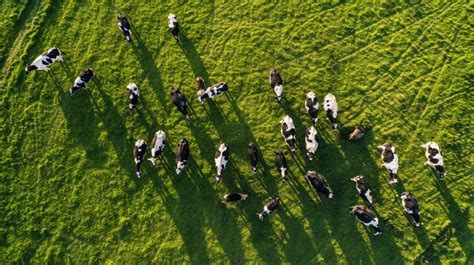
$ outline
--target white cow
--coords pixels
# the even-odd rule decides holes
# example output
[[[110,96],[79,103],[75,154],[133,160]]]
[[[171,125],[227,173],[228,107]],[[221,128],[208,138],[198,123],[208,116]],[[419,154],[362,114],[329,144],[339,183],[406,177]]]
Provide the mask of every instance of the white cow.
[[[296,133],[294,124],[292,118],[287,115],[280,121],[281,125],[281,133],[284,138],[286,143],[290,149],[291,153],[295,151],[295,143],[296,139],[295,137]]]
[[[399,166],[398,161],[398,156],[395,152],[395,148],[392,144],[388,143],[384,143],[383,145],[377,147],[382,150],[381,158],[383,162],[383,164],[388,171],[390,176],[388,181],[390,184],[397,183],[398,181],[398,170]]]
[[[305,104],[306,113],[309,114],[313,123],[315,126],[318,120],[317,116],[319,111],[319,104],[317,100],[317,98],[314,92],[313,91],[309,91],[311,92],[308,92],[306,97]]]
[[[215,164],[217,172],[217,176],[215,179],[217,184],[220,182],[222,173],[223,171],[226,167],[226,165],[229,160],[229,151],[227,146],[225,143],[221,143],[218,148],[215,155]]]
[[[151,151],[152,157],[148,159],[154,165],[157,158],[163,151],[167,142],[166,134],[162,130],[158,130],[155,134],[151,144]]]
[[[31,65],[25,67],[25,70],[26,74],[34,70],[42,70],[49,71],[49,70],[48,66],[52,64],[57,61],[63,61],[63,55],[60,49],[55,47],[50,49],[45,53],[44,53],[36,58]]]
[[[425,155],[427,159],[427,160],[424,165],[428,165],[432,167],[437,170],[440,175],[440,177],[442,177],[446,176],[447,172],[444,168],[443,156],[442,155],[441,150],[438,144],[432,141],[431,141],[420,146],[424,148],[425,148]]]
[[[318,137],[317,132],[314,126],[312,126],[306,130],[306,135],[305,140],[307,152],[307,157],[310,161],[312,160],[315,153],[318,148],[319,143],[318,142]]]
[[[331,122],[333,130],[334,130],[338,127],[337,120],[337,116],[338,106],[336,101],[336,97],[333,94],[329,93],[324,97],[324,103],[323,107],[326,112],[327,119]]]

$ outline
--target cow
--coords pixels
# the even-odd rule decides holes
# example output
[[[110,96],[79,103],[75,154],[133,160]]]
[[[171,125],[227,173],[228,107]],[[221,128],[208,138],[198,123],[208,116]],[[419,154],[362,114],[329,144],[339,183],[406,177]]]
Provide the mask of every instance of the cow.
[[[333,193],[330,189],[328,184],[326,180],[322,175],[315,171],[308,171],[304,177],[308,182],[311,187],[318,192],[324,194],[327,198],[332,199],[333,197]]]
[[[284,153],[280,150],[278,150],[274,152],[275,156],[275,165],[277,169],[280,174],[282,182],[287,180],[287,172],[288,168],[286,159]]]
[[[350,179],[355,182],[356,182],[356,188],[358,192],[360,197],[369,204],[369,208],[372,208],[376,206],[374,205],[371,193],[371,188],[364,176],[360,175]]]
[[[447,171],[445,170],[444,165],[442,153],[440,148],[438,144],[432,141],[430,141],[420,146],[426,149],[425,154],[427,160],[424,165],[428,165],[437,170],[441,178],[445,177],[447,175]]]
[[[168,26],[171,31],[172,34],[176,41],[179,42],[179,40],[180,40],[178,35],[179,33],[180,27],[175,15],[173,14],[169,14],[168,19]]]
[[[136,84],[134,83],[129,83],[127,86],[127,93],[129,100],[129,104],[128,106],[130,110],[135,110],[138,103],[139,95],[139,90]]]
[[[404,209],[405,213],[406,212],[413,218],[415,227],[418,227],[424,224],[420,221],[419,207],[418,203],[414,196],[409,192],[403,192],[400,198],[402,199],[402,205]]]
[[[223,203],[232,202],[240,201],[245,200],[249,197],[248,196],[247,194],[236,193],[232,193],[234,194],[227,194],[223,196]]]
[[[307,153],[306,157],[307,157],[309,161],[312,161],[313,157],[315,153],[318,148],[319,144],[319,140],[317,132],[314,126],[312,126],[306,130],[305,142],[307,151]]]
[[[317,116],[319,111],[319,104],[317,100],[317,98],[314,92],[313,91],[309,91],[311,92],[308,92],[306,97],[305,104],[306,113],[311,117],[311,120],[314,126],[315,126],[318,120]]]
[[[276,96],[277,101],[280,102],[282,98],[283,88],[283,81],[280,74],[278,70],[274,69],[273,68],[270,72],[269,79],[270,86],[271,86]]]
[[[203,102],[200,98],[200,97],[205,94],[205,87],[204,78],[199,76],[196,79],[196,92],[198,99],[202,105]]]
[[[144,139],[139,139],[135,144],[133,151],[135,164],[136,166],[135,172],[138,178],[142,177],[141,176],[141,174],[140,167],[146,154],[146,149],[147,145]]]
[[[281,125],[281,133],[285,140],[285,141],[291,152],[295,152],[295,143],[296,141],[295,137],[296,133],[294,124],[292,118],[287,115],[280,121]]]
[[[382,150],[381,158],[383,162],[383,164],[388,171],[389,173],[389,181],[388,179],[389,184],[397,183],[398,181],[398,170],[399,166],[398,161],[398,156],[395,152],[395,148],[392,144],[388,143],[384,143],[383,145],[377,147]]]
[[[324,97],[324,103],[323,107],[326,112],[327,119],[331,122],[332,128],[334,131],[338,127],[337,120],[337,116],[338,106],[336,101],[336,97],[333,94],[329,93]]]
[[[25,74],[27,74],[32,71],[35,70],[43,70],[47,71],[51,70],[47,67],[52,64],[56,61],[63,61],[63,55],[62,51],[58,48],[54,47],[49,49],[46,53],[44,53],[36,58],[31,64],[25,67]]]
[[[217,177],[215,178],[216,184],[220,183],[223,170],[225,169],[227,164],[229,160],[229,155],[230,155],[228,147],[225,143],[221,143],[218,148],[216,152],[214,157],[217,174]]]
[[[257,171],[258,165],[258,153],[257,148],[255,143],[251,142],[248,146],[248,158],[251,165],[252,169],[254,173]]]
[[[158,130],[155,134],[152,141],[151,146],[151,155],[152,157],[148,159],[154,166],[157,158],[164,150],[167,140],[166,134],[162,130]]]
[[[176,170],[176,174],[179,175],[184,169],[189,159],[190,153],[189,144],[187,140],[188,139],[183,138],[179,140],[176,151],[176,161],[177,165]]]
[[[373,228],[375,232],[374,235],[376,236],[382,234],[382,231],[379,225],[379,223],[378,219],[374,213],[371,210],[364,206],[360,205],[356,205],[350,208],[350,213],[354,214],[356,216],[357,220],[364,224],[365,226],[369,226]]]
[[[184,94],[178,89],[174,87],[171,87],[171,98],[173,103],[182,114],[184,115],[185,119],[185,120],[189,120],[189,114],[187,108],[186,102],[186,98]]]
[[[122,14],[119,14],[117,17],[118,22],[118,26],[124,36],[124,39],[129,43],[131,43],[132,40],[131,35],[131,26],[128,20],[128,17]]]
[[[93,78],[94,74],[94,72],[89,68],[80,73],[80,74],[76,79],[72,88],[69,89],[69,91],[71,95],[81,88],[86,88],[86,84]]]
[[[365,134],[365,132],[363,128],[359,126],[357,126],[353,129],[355,130],[349,135],[349,140],[354,141],[361,139]]]
[[[227,91],[228,91],[228,87],[226,83],[225,82],[221,82],[207,88],[204,92],[201,90],[198,91],[198,99],[201,104],[203,104],[204,100],[208,98],[214,100],[214,97]]]
[[[279,197],[275,196],[277,197],[269,197],[269,198],[265,204],[261,213],[257,213],[258,216],[260,220],[262,220],[264,219],[274,211],[275,211],[278,206],[280,202],[280,201]]]

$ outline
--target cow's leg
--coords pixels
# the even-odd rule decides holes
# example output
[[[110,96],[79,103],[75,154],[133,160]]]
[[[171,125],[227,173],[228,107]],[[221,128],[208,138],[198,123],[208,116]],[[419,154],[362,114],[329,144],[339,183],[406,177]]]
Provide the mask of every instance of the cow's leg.
[[[143,159],[142,158],[138,158],[136,162],[136,171],[135,169],[138,178],[139,177],[141,176],[140,168],[143,161]]]
[[[382,231],[378,225],[372,225],[374,224],[370,225],[374,230],[375,231],[374,235],[378,235],[382,233]]]
[[[415,222],[415,226],[417,227],[421,225],[422,223],[420,221],[420,217],[419,213],[418,213],[413,212],[409,214],[413,217],[413,218]]]

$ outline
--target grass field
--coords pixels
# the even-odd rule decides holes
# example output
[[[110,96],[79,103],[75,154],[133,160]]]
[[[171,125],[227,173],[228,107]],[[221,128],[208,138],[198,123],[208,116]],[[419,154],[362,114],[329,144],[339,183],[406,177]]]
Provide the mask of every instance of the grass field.
[[[308,4],[292,1],[276,4],[260,1],[250,4],[245,3],[176,1],[124,1],[1,0],[0,39],[1,136],[2,140],[0,200],[0,263],[163,263],[257,263],[330,264],[473,263],[473,141],[472,132],[473,96],[473,5],[467,1],[400,1],[372,4],[330,1]],[[317,127],[321,142],[314,161],[308,162],[304,156],[304,130],[311,125],[302,103],[308,90],[313,90],[321,100],[328,91],[337,96],[343,127],[335,134],[321,113]],[[360,174],[366,176],[373,189],[376,210],[385,233],[376,238],[347,212],[349,206],[362,203],[350,178]],[[146,161],[143,165],[143,178],[134,176],[132,149],[136,139],[145,138],[150,144],[154,131],[163,128],[171,141],[156,168]],[[386,141],[395,144],[400,160],[400,183],[390,186],[376,147]],[[65,62],[53,64],[50,72],[34,72],[25,77],[23,67],[52,46],[60,47],[66,55]],[[448,174],[444,181],[425,165],[424,150],[419,146],[432,138],[441,145]],[[231,91],[201,106],[195,98],[194,78],[202,75],[208,84],[226,81]],[[421,206],[422,228],[412,228],[396,196],[406,190],[413,192]],[[334,191],[335,199],[329,200],[314,193],[302,177],[308,169],[321,171]],[[192,158],[184,174],[174,175],[174,152],[177,141],[183,136],[190,141]],[[232,162],[224,172],[223,184],[215,185],[214,152],[221,141],[229,144]],[[298,148],[294,155],[289,154],[279,130],[279,120],[287,113],[295,120]],[[179,86],[189,98],[192,111],[191,121],[186,122],[170,102],[169,87]],[[87,67],[94,69],[97,79],[89,84],[90,92],[80,91],[72,97],[67,91],[80,71]],[[278,105],[268,84],[268,73],[271,68],[279,69],[285,82],[285,99]],[[290,169],[290,181],[282,184],[273,165],[273,150],[285,149]],[[259,221],[256,215],[267,197],[278,194],[284,203],[267,221]],[[115,15],[120,11],[131,16],[134,30],[132,46],[126,43],[117,27]],[[127,109],[126,85],[134,81],[141,89],[141,101],[135,114]],[[253,174],[247,161],[247,143],[255,141],[263,157],[258,173]],[[166,18],[172,11],[182,24],[181,46],[176,43],[168,30]],[[251,197],[246,201],[226,206],[219,202],[222,195],[231,192],[245,192]],[[353,126],[361,123],[371,128],[360,142],[348,142],[346,136]]]

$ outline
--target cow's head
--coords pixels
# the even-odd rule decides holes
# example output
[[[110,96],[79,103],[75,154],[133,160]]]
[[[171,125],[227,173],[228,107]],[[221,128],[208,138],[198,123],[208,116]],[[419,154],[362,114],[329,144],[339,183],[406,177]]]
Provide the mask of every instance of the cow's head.
[[[390,143],[384,143],[383,145],[379,146],[378,147],[378,148],[384,150],[382,151],[389,150],[394,146]]]
[[[351,178],[351,180],[359,184],[360,183],[365,183],[366,181],[364,176],[360,175],[358,176],[357,176],[353,178]]]
[[[27,74],[32,71],[38,69],[35,65],[28,65],[30,66],[26,66],[25,69],[25,74]]]

